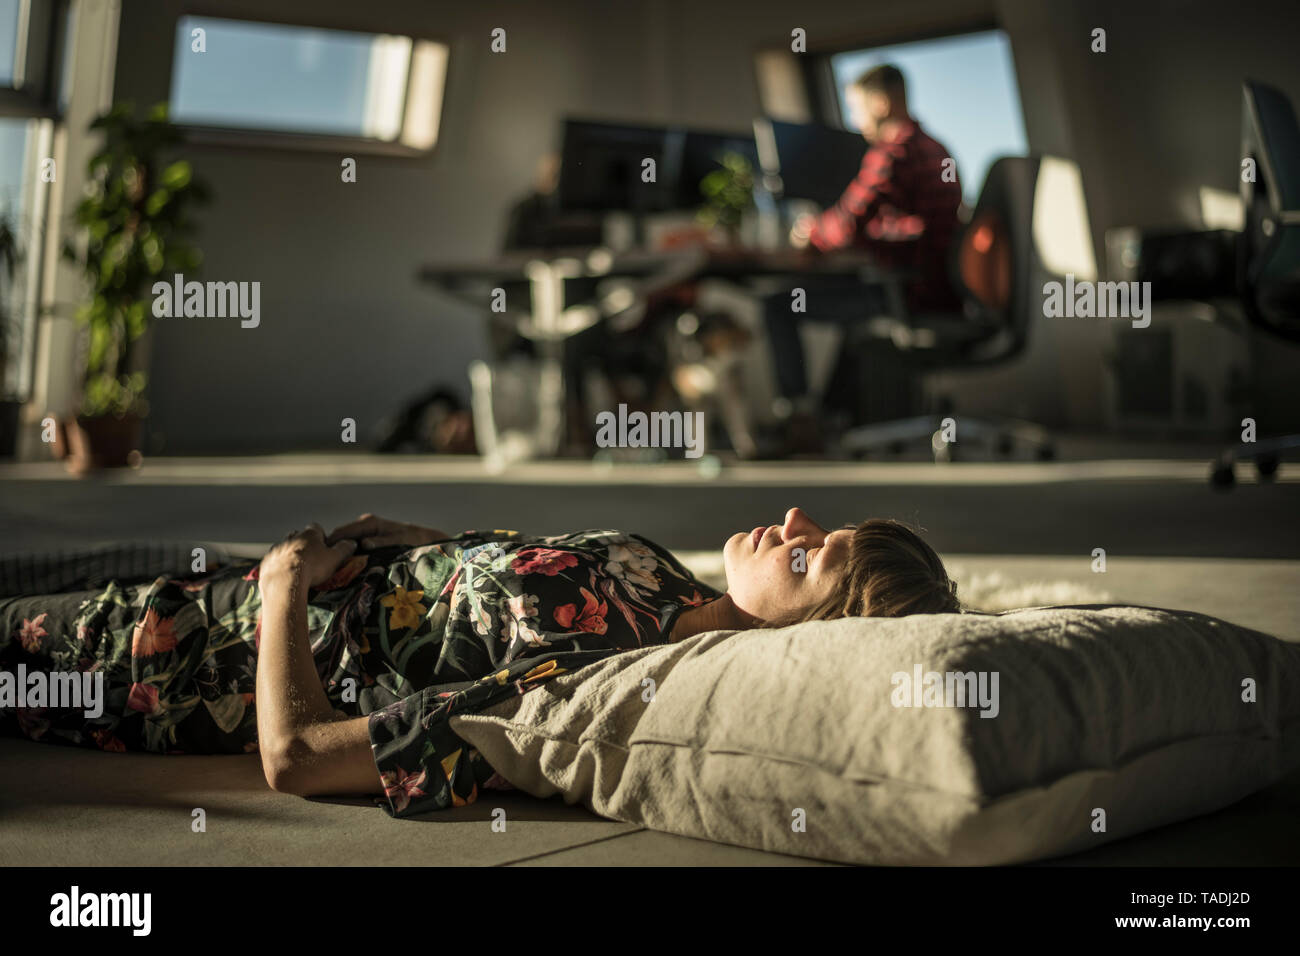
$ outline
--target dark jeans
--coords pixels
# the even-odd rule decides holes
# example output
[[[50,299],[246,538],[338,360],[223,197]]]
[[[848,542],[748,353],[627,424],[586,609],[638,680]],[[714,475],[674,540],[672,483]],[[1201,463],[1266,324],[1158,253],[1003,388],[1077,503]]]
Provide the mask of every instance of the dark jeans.
[[[865,285],[853,276],[808,276],[763,299],[763,318],[772,351],[779,395],[791,400],[806,397],[808,390],[805,357],[799,329],[804,322],[834,324],[846,330],[857,323],[887,311],[887,299],[883,289]],[[804,312],[792,311],[794,287],[805,290]]]

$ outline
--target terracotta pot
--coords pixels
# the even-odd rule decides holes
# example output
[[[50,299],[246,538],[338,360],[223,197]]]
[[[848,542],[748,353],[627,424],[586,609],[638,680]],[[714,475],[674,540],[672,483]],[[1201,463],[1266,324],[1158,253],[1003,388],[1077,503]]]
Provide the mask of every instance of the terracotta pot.
[[[99,416],[80,416],[64,423],[67,453],[66,468],[74,474],[84,474],[94,469],[130,466],[138,466],[141,460],[140,450],[141,420],[137,415],[116,416],[103,415]]]

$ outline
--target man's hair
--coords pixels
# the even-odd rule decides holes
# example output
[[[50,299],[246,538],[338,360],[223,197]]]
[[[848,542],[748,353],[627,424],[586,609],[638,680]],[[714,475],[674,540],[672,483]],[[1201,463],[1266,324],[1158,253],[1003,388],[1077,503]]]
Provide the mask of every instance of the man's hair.
[[[833,593],[809,611],[789,614],[778,620],[764,622],[766,627],[780,627],[811,620],[830,620],[846,617],[898,617],[919,613],[958,613],[962,610],[955,583],[950,578],[938,554],[909,526],[893,519],[875,518],[857,524],[839,584]]]
[[[892,98],[906,98],[906,83],[903,73],[896,67],[890,64],[881,64],[866,71],[855,81],[855,85],[865,92],[882,92]]]

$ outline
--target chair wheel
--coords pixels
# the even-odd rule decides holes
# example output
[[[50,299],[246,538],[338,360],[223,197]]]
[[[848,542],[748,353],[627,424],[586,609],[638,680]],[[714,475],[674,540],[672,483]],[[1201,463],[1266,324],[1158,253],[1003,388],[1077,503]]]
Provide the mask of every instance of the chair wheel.
[[[1256,459],[1256,468],[1259,478],[1266,481],[1271,480],[1275,477],[1279,466],[1279,459],[1275,456],[1270,455],[1268,456],[1262,456]]]
[[[1050,444],[1046,444],[1039,447],[1037,451],[1037,458],[1041,461],[1051,461],[1056,459],[1056,450],[1054,445]]]
[[[1216,463],[1213,467],[1211,471],[1210,479],[1212,486],[1225,489],[1232,487],[1235,481],[1235,476],[1232,464]]]
[[[889,452],[895,455],[901,455],[906,449],[906,443],[902,441],[894,441],[889,444],[888,448]]]
[[[1014,442],[1010,437],[1004,434],[999,434],[995,441],[995,447],[998,454],[1002,457],[1008,457],[1014,452]]]

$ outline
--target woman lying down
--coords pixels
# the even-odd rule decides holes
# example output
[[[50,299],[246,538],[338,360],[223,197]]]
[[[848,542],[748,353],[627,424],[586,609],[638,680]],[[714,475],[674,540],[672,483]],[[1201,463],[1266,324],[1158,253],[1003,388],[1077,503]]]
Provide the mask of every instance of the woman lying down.
[[[474,802],[480,790],[511,787],[449,728],[449,715],[476,711],[620,651],[674,642],[708,630],[779,626],[808,620],[958,611],[956,590],[937,554],[905,525],[882,518],[828,532],[795,507],[781,524],[734,534],[724,544],[725,594],[696,579],[669,551],[638,535],[598,529],[542,538],[506,531],[449,533],[366,515],[326,535],[318,525],[288,536],[257,562],[235,563],[201,575],[110,584],[97,590],[0,599],[0,672],[80,673],[81,685],[102,682],[102,713],[82,707],[0,706],[0,729],[41,741],[162,753],[259,753],[269,786],[288,794],[383,794],[388,812],[402,816]]]

